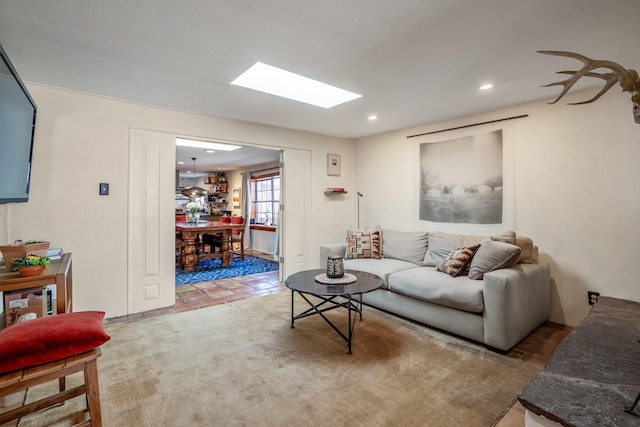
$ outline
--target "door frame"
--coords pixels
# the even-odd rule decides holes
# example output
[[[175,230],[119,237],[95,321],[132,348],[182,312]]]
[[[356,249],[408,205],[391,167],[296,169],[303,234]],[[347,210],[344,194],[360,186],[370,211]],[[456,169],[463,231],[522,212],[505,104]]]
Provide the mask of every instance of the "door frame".
[[[175,304],[175,217],[173,209],[175,198],[175,138],[184,136],[176,133],[130,129],[129,138],[129,189],[127,256],[128,261],[127,272],[127,314],[167,307]],[[311,203],[311,151],[237,141],[228,141],[229,143],[280,150],[282,154],[281,222],[278,228],[280,280],[284,280],[292,273],[308,268],[309,262]],[[215,138],[189,136],[209,141]],[[149,150],[142,149],[146,145],[150,146]],[[226,140],[216,138],[220,143]],[[146,204],[141,208],[142,201]]]

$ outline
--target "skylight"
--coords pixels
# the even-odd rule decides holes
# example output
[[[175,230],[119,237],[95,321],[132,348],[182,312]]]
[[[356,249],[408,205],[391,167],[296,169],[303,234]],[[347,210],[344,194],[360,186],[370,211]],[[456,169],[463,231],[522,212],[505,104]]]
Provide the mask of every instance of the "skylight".
[[[211,142],[202,141],[185,139],[181,138],[176,138],[176,145],[179,146],[208,149],[211,150],[228,151],[232,151],[241,148],[241,146]]]
[[[275,67],[257,61],[254,65],[230,83],[232,84],[293,100],[325,108],[329,108],[361,97],[361,95],[338,88],[300,75]]]

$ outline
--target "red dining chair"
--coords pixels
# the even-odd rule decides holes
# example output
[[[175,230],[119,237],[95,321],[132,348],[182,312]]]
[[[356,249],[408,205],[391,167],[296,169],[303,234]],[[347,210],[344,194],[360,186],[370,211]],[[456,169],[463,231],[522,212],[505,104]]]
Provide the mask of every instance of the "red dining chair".
[[[244,236],[245,228],[244,228],[236,230],[236,229],[232,230],[231,237],[230,245],[232,250],[234,254],[238,254],[234,249],[234,243],[239,243],[240,247],[239,254],[243,262],[245,258],[244,253]],[[240,224],[245,225],[245,217],[231,217],[231,224]]]
[[[243,261],[244,259],[244,229],[240,230],[233,229],[228,243],[234,255],[239,255]],[[227,217],[228,219],[224,221],[235,225],[241,224],[245,224],[245,220],[244,217],[238,216],[233,216],[231,217]],[[214,235],[212,241],[212,247],[219,247],[221,251],[222,243],[222,235],[220,232],[218,235]],[[240,251],[234,251],[234,243],[240,243]]]
[[[213,234],[203,234],[202,238],[203,242],[210,245],[212,253],[216,251],[216,248],[219,248],[221,252],[221,245],[222,233],[217,233]],[[231,223],[231,215],[225,215],[220,218],[220,223]]]

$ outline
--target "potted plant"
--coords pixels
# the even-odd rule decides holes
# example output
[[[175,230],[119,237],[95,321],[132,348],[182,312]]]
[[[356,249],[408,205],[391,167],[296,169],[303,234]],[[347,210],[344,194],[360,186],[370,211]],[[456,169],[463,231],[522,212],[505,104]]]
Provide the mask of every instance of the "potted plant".
[[[49,258],[45,256],[40,256],[32,253],[22,257],[12,259],[10,267],[10,271],[18,271],[21,276],[33,276],[41,274],[45,268],[49,267],[51,262]]]
[[[187,222],[192,223],[198,223],[199,220],[201,207],[199,203],[195,202],[188,202],[185,207],[187,218]]]
[[[46,256],[50,245],[49,241],[33,240],[24,241],[22,240],[17,240],[12,244],[4,245],[0,246],[0,252],[2,253],[6,267],[10,268],[12,259],[25,257],[28,254],[34,254],[40,256]]]

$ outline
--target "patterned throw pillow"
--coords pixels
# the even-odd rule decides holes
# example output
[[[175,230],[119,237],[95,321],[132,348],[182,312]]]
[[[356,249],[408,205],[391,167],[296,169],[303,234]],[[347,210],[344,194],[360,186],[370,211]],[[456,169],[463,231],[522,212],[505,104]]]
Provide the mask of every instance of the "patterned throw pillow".
[[[468,274],[470,264],[474,255],[480,246],[480,244],[475,244],[475,245],[464,247],[458,247],[449,253],[447,257],[436,265],[436,269],[439,271],[444,272],[454,277],[462,276]]]
[[[372,231],[358,232],[348,232],[346,236],[346,244],[347,242],[345,259],[368,258],[381,259],[381,253],[380,249],[381,245],[381,234],[380,230],[370,230]]]

